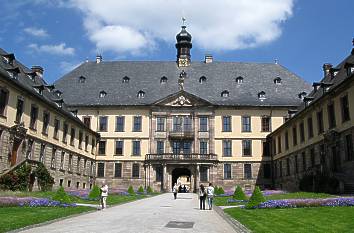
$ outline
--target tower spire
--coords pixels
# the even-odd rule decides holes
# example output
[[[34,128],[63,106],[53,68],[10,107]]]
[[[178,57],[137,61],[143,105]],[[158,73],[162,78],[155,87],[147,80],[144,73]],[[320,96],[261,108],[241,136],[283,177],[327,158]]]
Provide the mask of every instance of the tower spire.
[[[183,16],[182,18],[182,23],[181,30],[176,36],[177,44],[176,42],[177,56],[177,63],[179,67],[185,67],[190,65],[191,58],[190,51],[191,47],[192,49],[192,37],[186,30],[185,22],[186,20]]]

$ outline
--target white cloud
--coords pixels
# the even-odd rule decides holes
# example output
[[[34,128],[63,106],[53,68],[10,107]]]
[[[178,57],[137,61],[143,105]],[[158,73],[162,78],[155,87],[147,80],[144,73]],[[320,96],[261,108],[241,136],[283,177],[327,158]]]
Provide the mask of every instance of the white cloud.
[[[146,0],[134,0],[128,1],[106,0],[104,4],[96,0],[70,0],[69,6],[81,11],[84,18],[84,26],[90,39],[96,46],[98,50],[110,50],[120,53],[137,53],[151,50],[159,39],[171,43],[175,43],[175,35],[178,33],[182,15],[187,18],[188,31],[193,35],[193,45],[207,50],[233,50],[258,46],[276,40],[281,34],[281,23],[287,20],[292,14],[293,0],[255,0],[251,1],[243,0],[182,0],[178,1],[152,0],[147,3]]]
[[[29,48],[33,50],[38,52],[42,52],[57,55],[74,55],[75,51],[75,49],[70,47],[66,47],[66,45],[65,43],[61,43],[56,45],[40,45],[33,43],[35,44],[32,44],[28,45]]]
[[[64,61],[60,62],[60,65],[59,65],[62,72],[63,73],[67,73],[73,70],[78,67],[81,63],[82,62],[77,63],[79,62],[71,62]]]
[[[49,36],[49,35],[46,30],[42,29],[43,28],[27,27],[29,28],[25,28],[24,31],[25,32],[33,36],[40,37],[45,37]]]

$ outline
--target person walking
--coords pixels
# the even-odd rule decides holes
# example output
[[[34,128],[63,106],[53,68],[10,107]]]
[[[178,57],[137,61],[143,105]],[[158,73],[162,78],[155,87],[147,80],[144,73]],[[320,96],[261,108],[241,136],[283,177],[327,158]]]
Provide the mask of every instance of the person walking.
[[[106,184],[102,184],[102,187],[100,189],[101,193],[100,198],[101,196],[101,202],[102,210],[106,209],[106,205],[108,194],[108,185]]]
[[[209,183],[209,186],[207,188],[207,194],[208,202],[209,210],[213,210],[212,209],[214,194],[214,188],[212,184],[213,183]]]
[[[206,192],[205,188],[203,184],[201,184],[200,187],[199,191],[200,207],[201,210],[205,210],[205,206]]]
[[[178,189],[177,183],[175,183],[172,190],[174,197],[174,199],[177,199],[177,195]]]

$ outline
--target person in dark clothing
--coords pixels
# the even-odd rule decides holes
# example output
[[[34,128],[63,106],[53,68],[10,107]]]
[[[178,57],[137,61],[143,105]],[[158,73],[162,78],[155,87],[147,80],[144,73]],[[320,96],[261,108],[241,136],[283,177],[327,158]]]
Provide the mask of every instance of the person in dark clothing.
[[[205,188],[203,184],[201,184],[200,187],[199,191],[200,207],[201,210],[205,210],[205,204],[206,196],[206,192]]]
[[[186,187],[187,186],[183,185],[183,193],[186,193],[187,192]]]

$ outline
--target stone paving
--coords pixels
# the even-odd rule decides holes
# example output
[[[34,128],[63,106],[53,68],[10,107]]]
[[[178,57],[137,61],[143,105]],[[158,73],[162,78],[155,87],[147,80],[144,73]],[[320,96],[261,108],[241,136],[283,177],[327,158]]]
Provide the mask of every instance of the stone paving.
[[[168,193],[128,203],[114,207],[108,208],[102,211],[98,211],[62,220],[42,226],[21,231],[22,232],[48,233],[53,232],[73,232],[78,233],[83,232],[87,233],[94,232],[104,232],[147,233],[157,233],[162,232],[167,233],[172,232],[176,233],[191,232],[201,232],[206,233],[210,232],[217,233],[230,233],[235,232],[234,228],[217,213],[213,210],[199,210],[199,203],[198,196],[192,193],[178,194],[178,199],[174,201],[172,193]]]

